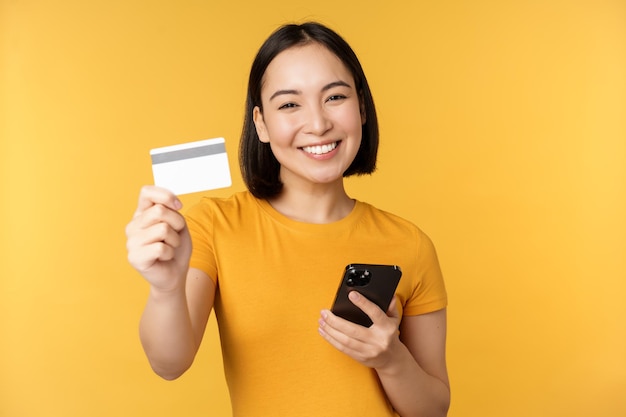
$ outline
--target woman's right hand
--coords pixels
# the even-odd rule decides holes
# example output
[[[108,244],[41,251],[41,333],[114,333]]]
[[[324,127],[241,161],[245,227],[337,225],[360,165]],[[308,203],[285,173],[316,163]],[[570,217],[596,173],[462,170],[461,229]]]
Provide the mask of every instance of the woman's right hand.
[[[191,254],[191,241],[184,217],[178,212],[182,207],[180,200],[168,190],[154,186],[145,186],[141,189],[137,208],[132,219],[126,227],[128,258],[130,263],[151,285],[155,289],[163,291],[170,291],[184,288]]]

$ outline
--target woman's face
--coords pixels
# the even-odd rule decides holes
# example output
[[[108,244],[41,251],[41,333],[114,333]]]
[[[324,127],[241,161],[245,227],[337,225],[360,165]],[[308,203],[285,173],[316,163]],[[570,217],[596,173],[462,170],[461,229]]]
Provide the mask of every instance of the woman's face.
[[[314,43],[293,47],[278,54],[268,66],[264,75],[261,92],[262,112],[257,106],[254,110],[254,120],[260,140],[270,144],[273,153],[281,165],[281,180],[286,187],[300,185],[326,184],[342,180],[343,174],[355,158],[361,142],[362,128],[365,118],[352,75],[339,58],[322,45]]]

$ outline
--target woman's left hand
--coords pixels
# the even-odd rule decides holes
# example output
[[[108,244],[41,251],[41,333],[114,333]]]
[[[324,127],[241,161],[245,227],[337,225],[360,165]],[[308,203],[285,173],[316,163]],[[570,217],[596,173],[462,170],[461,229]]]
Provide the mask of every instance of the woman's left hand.
[[[352,291],[349,295],[350,300],[370,317],[373,323],[369,328],[356,324],[335,315],[330,310],[322,310],[319,322],[319,332],[331,345],[364,365],[378,370],[384,368],[393,356],[392,352],[401,344],[398,328],[400,319],[396,306],[396,298],[395,295],[386,313],[375,304],[356,291]]]

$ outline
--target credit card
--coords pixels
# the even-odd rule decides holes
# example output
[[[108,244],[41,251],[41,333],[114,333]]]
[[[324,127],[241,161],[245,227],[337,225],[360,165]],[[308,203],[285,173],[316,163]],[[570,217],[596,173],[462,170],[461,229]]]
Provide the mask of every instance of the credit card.
[[[229,187],[232,183],[226,150],[224,138],[214,138],[152,149],[150,151],[154,181],[155,185],[169,190],[178,195]]]

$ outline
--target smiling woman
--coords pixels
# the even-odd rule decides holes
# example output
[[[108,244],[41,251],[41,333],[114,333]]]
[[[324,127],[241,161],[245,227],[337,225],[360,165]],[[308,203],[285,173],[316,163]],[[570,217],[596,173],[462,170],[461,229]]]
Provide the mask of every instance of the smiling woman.
[[[198,349],[212,308],[219,323],[225,370],[235,417],[297,414],[301,416],[412,416],[417,415],[446,416],[449,403],[449,388],[445,357],[447,296],[434,248],[428,237],[412,223],[349,197],[344,188],[344,176],[374,171],[378,142],[376,114],[366,79],[353,51],[337,33],[317,23],[281,26],[262,46],[252,66],[241,148],[241,167],[249,189],[225,199],[205,198],[182,216],[180,202],[169,190],[144,186],[134,218],[127,227],[129,260],[150,284],[150,295],[140,324],[143,347],[154,370],[165,379],[175,379],[190,367]],[[352,294],[351,301],[369,317],[372,325],[365,327],[336,316],[326,308],[329,295],[335,292],[339,273],[358,260],[373,264],[400,265],[404,276],[390,305],[382,309],[365,297]],[[360,396],[351,395],[358,385]],[[306,391],[300,389],[306,377]]]
[[[119,236],[131,213],[140,185],[151,181],[149,148],[223,135],[231,168],[235,164],[250,65],[263,39],[281,22],[313,17],[339,29],[358,53],[375,96],[381,132],[376,174],[345,178],[347,194],[416,222],[436,241],[450,299],[448,352],[453,398],[450,417],[626,416],[626,256],[626,2],[613,0],[543,1],[422,1],[370,2],[347,0],[241,2],[225,1],[0,1],[0,258],[0,416],[144,416],[231,417],[231,405],[223,375],[221,344],[213,313],[192,368],[175,382],[164,382],[150,372],[137,337],[137,320],[149,287],[128,264]],[[220,261],[219,291],[236,299],[235,311],[219,316],[223,329],[232,321],[237,333],[221,332],[255,348],[267,344],[278,351],[273,356],[264,351],[266,363],[280,363],[278,355],[293,359],[294,389],[268,393],[274,396],[307,393],[309,374],[327,373],[333,380],[311,406],[327,407],[317,415],[326,416],[334,401],[357,402],[363,396],[353,385],[348,395],[337,378],[355,368],[317,334],[319,309],[331,306],[343,266],[335,258],[381,259],[382,254],[406,248],[380,245],[390,238],[388,222],[368,229],[372,236],[357,235],[339,248],[332,243],[344,231],[366,227],[349,216],[334,225],[301,223],[282,215],[259,199],[264,219],[294,233],[290,238],[260,226],[252,235],[228,226],[246,213],[211,211],[220,248],[234,253],[245,272],[237,289],[228,278],[238,266]],[[232,375],[247,372],[271,392],[277,374],[257,372],[254,361],[237,365],[234,354],[254,355],[232,349],[227,363]],[[246,187],[236,169],[231,188],[181,196],[185,211],[205,196],[225,197]],[[373,122],[361,76],[353,75],[366,110],[362,147]],[[270,190],[277,177],[262,168]],[[370,243],[379,253],[361,252]],[[290,262],[299,247],[297,266]],[[240,321],[255,322],[239,330]],[[354,74],[353,61],[343,63]]]
[[[240,164],[244,180],[249,190],[258,198],[270,198],[276,196],[282,189],[282,182],[280,176],[280,165],[272,151],[268,140],[259,141],[256,121],[263,121],[260,116],[267,110],[263,107],[271,101],[273,107],[277,96],[287,95],[297,96],[303,93],[297,85],[285,85],[287,79],[281,80],[276,72],[274,82],[281,81],[273,90],[265,86],[268,75],[266,71],[270,66],[277,67],[275,60],[279,55],[301,53],[305,46],[313,47],[306,56],[307,60],[325,59],[346,78],[341,78],[331,72],[326,80],[316,80],[320,101],[329,100],[325,107],[332,107],[332,101],[336,100],[340,101],[347,100],[352,93],[351,101],[358,100],[361,117],[362,132],[360,147],[352,163],[342,175],[369,174],[375,170],[378,145],[378,124],[376,111],[367,79],[355,53],[341,37],[331,35],[319,26],[311,24],[299,25],[287,25],[277,32],[262,45],[252,66],[249,77],[245,119],[240,147]],[[287,100],[275,107],[285,106],[293,110],[297,105]],[[300,83],[306,81],[312,83],[315,78],[300,79],[290,81]],[[336,94],[328,94],[331,89],[342,89]],[[312,75],[309,70],[308,76],[321,77],[321,73]],[[303,76],[308,68],[301,68]],[[262,88],[265,95],[262,99]],[[327,122],[318,118],[323,123]]]
[[[343,189],[343,175],[351,165],[360,147],[364,117],[352,75],[338,57],[316,42],[294,47],[279,54],[267,68],[264,76],[260,105],[255,106],[253,116],[258,136],[261,142],[270,145],[272,153],[280,165],[280,179],[284,187],[279,199],[289,198],[289,191],[293,189],[287,183],[291,181],[306,181],[312,187],[319,185],[325,188],[333,184]]]

